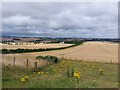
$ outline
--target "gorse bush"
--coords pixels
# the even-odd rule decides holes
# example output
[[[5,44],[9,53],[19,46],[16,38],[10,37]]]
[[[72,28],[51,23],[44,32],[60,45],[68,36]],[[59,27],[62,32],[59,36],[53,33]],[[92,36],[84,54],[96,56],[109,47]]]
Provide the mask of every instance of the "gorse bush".
[[[36,59],[40,60],[40,59],[44,60],[48,60],[50,62],[58,63],[58,58],[54,56],[50,56],[49,55],[45,56],[37,56]]]

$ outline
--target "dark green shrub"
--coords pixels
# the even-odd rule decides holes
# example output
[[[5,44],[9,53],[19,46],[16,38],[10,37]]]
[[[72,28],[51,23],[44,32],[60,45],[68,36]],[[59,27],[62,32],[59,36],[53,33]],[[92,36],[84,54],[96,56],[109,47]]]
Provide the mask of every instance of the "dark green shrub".
[[[48,60],[50,62],[58,63],[58,58],[54,56],[50,56],[48,55],[46,56],[37,56],[36,59]]]

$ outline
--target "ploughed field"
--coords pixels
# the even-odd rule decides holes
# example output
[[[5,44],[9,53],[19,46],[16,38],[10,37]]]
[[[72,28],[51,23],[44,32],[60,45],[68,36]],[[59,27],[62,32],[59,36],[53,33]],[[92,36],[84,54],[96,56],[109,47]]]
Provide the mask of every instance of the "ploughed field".
[[[83,45],[78,46],[65,49],[59,50],[48,51],[42,52],[27,53],[17,54],[4,54],[2,55],[3,61],[3,63],[9,65],[7,64],[12,64],[13,62],[13,58],[16,57],[16,64],[21,65],[25,65],[26,59],[30,59],[29,60],[31,63],[30,65],[32,66],[33,63],[31,62],[35,62],[36,61],[35,57],[37,56],[44,55],[42,56],[49,55],[60,57],[67,60],[67,59],[71,60],[88,61],[100,62],[111,63],[118,63],[118,44],[116,43],[100,42],[86,42],[82,44]],[[47,45],[44,44],[43,45],[44,48],[44,45],[47,46]],[[48,44],[49,47],[50,44]],[[54,45],[56,45],[55,43]],[[34,47],[33,45],[32,47]]]

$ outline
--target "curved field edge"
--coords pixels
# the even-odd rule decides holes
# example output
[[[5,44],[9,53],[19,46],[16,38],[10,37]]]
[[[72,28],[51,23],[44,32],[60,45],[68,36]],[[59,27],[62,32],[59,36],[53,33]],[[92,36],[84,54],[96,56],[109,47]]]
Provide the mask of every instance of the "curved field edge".
[[[82,44],[84,43],[82,42],[79,44],[74,44],[69,46],[57,48],[46,48],[32,49],[20,49],[22,48],[14,49],[8,49],[10,50],[6,49],[1,49],[0,52],[3,54],[9,54],[18,53],[22,53],[35,52],[40,52],[47,51],[60,50],[69,48],[81,45]]]
[[[87,62],[69,61],[69,60],[67,61],[63,60],[62,67],[61,66],[61,62],[57,63],[58,64],[53,64],[44,68],[39,68],[39,71],[44,73],[39,75],[37,72],[35,73],[30,70],[29,71],[25,69],[12,67],[9,69],[7,69],[4,65],[3,68],[3,72],[2,76],[3,81],[2,86],[3,84],[3,88],[117,88],[118,86],[118,65],[116,64],[111,64],[99,63]],[[71,68],[75,68],[82,73],[79,80],[73,77],[69,77],[68,74],[68,69]],[[27,75],[29,76],[29,80],[24,83],[21,82],[21,78],[25,76]],[[103,71],[103,75],[100,75],[100,74],[99,70],[102,69]]]

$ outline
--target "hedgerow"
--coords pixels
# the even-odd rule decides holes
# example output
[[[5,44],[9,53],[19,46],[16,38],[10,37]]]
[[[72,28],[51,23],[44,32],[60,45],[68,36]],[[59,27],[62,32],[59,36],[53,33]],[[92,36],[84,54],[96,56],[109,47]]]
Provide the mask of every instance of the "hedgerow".
[[[19,49],[21,48],[15,49],[9,49],[11,50],[6,49],[2,49],[1,48],[0,53],[4,54],[8,54],[21,53],[34,52],[40,52],[45,51],[58,50],[65,49],[76,46],[83,44],[83,42],[79,42],[81,43],[77,43],[73,45],[65,47],[55,48],[46,48],[32,49]]]

